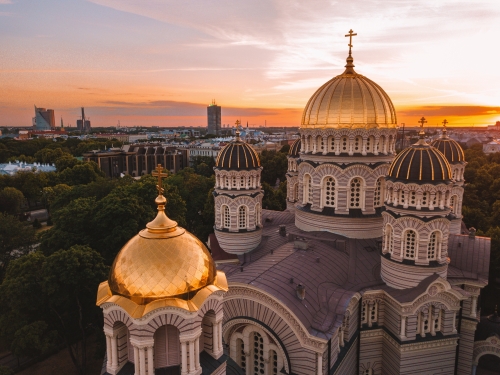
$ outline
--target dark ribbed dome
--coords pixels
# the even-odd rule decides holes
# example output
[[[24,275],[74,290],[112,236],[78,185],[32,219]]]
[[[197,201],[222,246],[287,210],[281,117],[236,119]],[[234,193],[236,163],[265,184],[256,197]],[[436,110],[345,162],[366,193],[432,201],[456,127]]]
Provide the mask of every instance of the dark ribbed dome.
[[[290,147],[288,155],[295,158],[299,156],[299,154],[301,147],[301,139],[299,138],[295,140]]]
[[[434,183],[447,181],[451,179],[451,173],[450,166],[444,155],[440,151],[428,144],[421,138],[417,143],[405,149],[396,156],[389,169],[388,178],[396,180],[401,180],[407,182],[427,182]]]
[[[216,168],[231,170],[246,170],[258,168],[260,167],[260,160],[256,151],[248,144],[240,140],[239,136],[238,134],[236,140],[227,144],[219,153],[215,165]]]
[[[460,145],[454,140],[448,137],[444,131],[443,134],[439,139],[434,140],[431,144],[433,147],[437,148],[440,152],[444,154],[449,163],[464,162],[465,160],[464,152]]]

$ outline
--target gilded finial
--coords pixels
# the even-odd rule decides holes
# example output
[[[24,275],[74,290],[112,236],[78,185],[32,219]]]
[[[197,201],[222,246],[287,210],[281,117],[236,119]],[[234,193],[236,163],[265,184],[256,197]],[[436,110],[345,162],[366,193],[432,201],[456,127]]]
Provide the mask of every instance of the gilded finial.
[[[355,65],[353,64],[352,49],[353,45],[352,44],[352,38],[353,36],[357,36],[357,33],[354,33],[352,29],[351,29],[348,34],[345,35],[345,37],[349,37],[349,45],[348,43],[349,49],[349,54],[346,60],[347,64],[345,65],[346,69],[344,73],[345,74],[353,74],[355,73],[354,69],[353,69]]]
[[[420,123],[420,130],[419,134],[421,140],[422,139],[425,137],[424,127],[424,124],[428,122],[427,121],[424,116],[417,122]]]
[[[448,123],[448,122],[445,118],[444,121],[441,123],[443,124],[442,137],[445,138],[447,137],[447,131],[446,126]]]

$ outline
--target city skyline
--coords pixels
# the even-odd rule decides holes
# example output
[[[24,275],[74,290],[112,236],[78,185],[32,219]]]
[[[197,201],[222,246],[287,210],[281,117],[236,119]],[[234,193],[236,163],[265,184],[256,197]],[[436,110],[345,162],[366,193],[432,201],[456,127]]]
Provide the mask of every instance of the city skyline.
[[[500,74],[495,66],[496,57],[492,42],[500,36],[500,30],[494,27],[500,19],[500,11],[493,1],[480,1],[470,4],[447,1],[359,1],[348,4],[320,1],[304,3],[285,1],[214,1],[179,3],[171,1],[101,0],[64,2],[60,0],[39,2],[0,0],[0,80],[2,87],[0,94],[0,126],[29,126],[33,115],[33,105],[54,109],[56,118],[74,126],[83,105],[94,126],[115,126],[119,120],[122,126],[206,126],[206,108],[214,98],[222,108],[222,124],[233,124],[237,118],[254,126],[299,126],[303,109],[315,89],[344,70],[349,40],[343,36],[351,29],[358,34],[352,42],[355,70],[381,85],[391,98],[397,110],[398,122],[417,127],[418,118],[425,115],[429,126],[438,126],[445,117],[451,126],[482,126],[500,121]]]

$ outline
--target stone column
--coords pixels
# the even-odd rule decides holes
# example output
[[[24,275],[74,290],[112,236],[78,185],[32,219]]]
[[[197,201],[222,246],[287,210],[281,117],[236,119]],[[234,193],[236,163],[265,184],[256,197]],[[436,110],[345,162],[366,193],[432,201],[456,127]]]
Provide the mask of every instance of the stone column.
[[[367,312],[367,317],[368,327],[372,327],[372,317],[371,310],[372,312],[373,301],[369,301],[366,306],[367,309],[366,314]]]
[[[147,358],[148,370],[148,374],[146,375],[154,375],[154,369],[153,350],[153,346],[148,346],[147,349]]]
[[[366,149],[367,143],[367,138],[363,137],[362,142],[362,155],[367,155],[367,147]]]
[[[473,295],[472,297],[471,306],[471,311],[470,315],[472,318],[476,318],[477,314],[477,296]]]
[[[322,363],[323,357],[321,353],[317,353],[317,375],[322,375]]]
[[[185,341],[181,341],[181,375],[185,375],[188,373],[187,362],[187,344]]]
[[[134,359],[135,375],[144,375],[146,374],[141,374],[140,369],[140,365],[139,350],[135,345],[134,347]]]
[[[111,338],[107,333],[106,336],[106,344],[107,362],[107,368],[109,368],[110,369],[112,365],[112,351],[111,342]]]
[[[323,149],[322,154],[325,155],[328,153],[329,146],[328,141],[328,136],[325,136],[322,138],[323,142]]]
[[[195,355],[194,344],[194,340],[190,340],[192,341],[189,341],[189,374],[191,374],[195,372]]]
[[[400,337],[402,338],[406,338],[406,323],[407,317],[403,316],[401,318],[401,328]]]
[[[146,375],[146,367],[145,352],[144,348],[139,348],[139,361],[140,375]]]
[[[215,354],[218,350],[218,323],[216,322],[214,322],[212,326],[213,330],[212,335],[212,341],[213,353]]]
[[[117,342],[117,338],[118,337],[115,336],[111,337],[111,343],[112,361],[112,367],[113,369],[117,369],[118,365],[118,357]]]
[[[200,350],[199,336],[195,341],[195,369],[197,372],[200,368],[200,353],[199,348]]]

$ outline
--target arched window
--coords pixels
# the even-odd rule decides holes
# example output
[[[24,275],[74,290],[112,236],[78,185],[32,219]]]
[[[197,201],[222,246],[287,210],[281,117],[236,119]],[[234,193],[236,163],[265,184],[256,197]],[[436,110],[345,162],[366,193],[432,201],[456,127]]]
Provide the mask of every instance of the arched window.
[[[373,136],[369,136],[367,139],[366,146],[366,152],[369,153],[373,153],[374,151],[375,138]]]
[[[324,145],[323,138],[321,136],[317,136],[316,141],[316,151],[318,152],[322,152],[323,150]]]
[[[434,231],[430,234],[427,252],[427,256],[429,261],[438,259],[441,242],[440,233],[439,231]]]
[[[240,178],[240,189],[244,189],[245,187],[245,179],[242,175]]]
[[[309,174],[305,174],[304,177],[303,192],[304,198],[303,200],[305,204],[309,203],[312,204],[312,188],[311,177]]]
[[[230,181],[228,176],[225,176],[225,186],[226,188],[230,188]]]
[[[409,205],[414,206],[416,206],[416,193],[415,191],[411,191],[409,196],[410,200]]]
[[[246,229],[247,227],[247,207],[245,206],[240,206],[238,210],[238,228],[241,229]]]
[[[404,205],[406,202],[405,203],[406,197],[406,195],[404,190],[400,190],[399,193],[400,191],[400,196],[399,203],[400,205]]]
[[[257,375],[264,374],[265,361],[264,350],[264,341],[261,335],[257,332],[253,332],[253,370],[252,374]]]
[[[227,205],[223,205],[221,208],[222,214],[222,224],[223,228],[228,229],[230,228],[230,211],[228,206]]]
[[[384,236],[385,241],[384,252],[392,254],[393,250],[393,229],[391,225],[389,224],[387,224],[385,228],[385,238]]]
[[[384,195],[383,189],[384,181],[384,177],[379,177],[381,178],[377,179],[376,186],[374,194],[374,207],[379,207],[383,205],[383,201],[382,198]]]
[[[244,370],[246,369],[246,356],[244,348],[244,344],[243,340],[238,338],[236,341],[237,361],[238,365]]]
[[[422,197],[421,206],[423,207],[427,207],[429,203],[429,192],[423,192]]]
[[[453,195],[450,201],[450,208],[453,214],[454,213],[456,216],[458,213],[458,197],[457,195]]]
[[[356,153],[361,153],[362,149],[362,137],[360,136],[356,136],[354,141],[354,145],[353,152]]]
[[[180,354],[180,348],[179,331],[174,325],[163,325],[156,330],[154,334],[154,368],[160,368],[180,365],[181,361]]]
[[[248,176],[247,181],[247,188],[251,188],[252,187],[251,176]]]
[[[386,142],[385,136],[380,136],[379,140],[378,147],[379,152],[383,153],[384,152],[385,140]]]
[[[312,136],[308,136],[307,139],[306,148],[307,146],[307,151],[310,152],[313,150],[313,140]]]
[[[234,175],[232,178],[232,188],[236,188],[237,186],[236,178]]]
[[[363,208],[362,195],[362,188],[363,182],[361,178],[358,177],[351,179],[350,184],[349,209],[350,208]]]
[[[335,138],[334,136],[330,136],[328,139],[328,144],[329,148],[328,151],[331,152],[335,152]]]
[[[268,374],[273,375],[278,375],[278,357],[276,351],[272,350],[270,350],[269,355],[269,370]]]
[[[335,207],[336,205],[336,199],[335,195],[336,193],[335,191],[336,183],[334,178],[330,176],[323,178],[323,192],[324,206],[327,207]]]
[[[403,241],[403,250],[404,258],[413,260],[416,258],[417,252],[417,235],[415,231],[410,229],[411,230],[407,230],[404,232]]]
[[[343,153],[348,152],[348,138],[347,136],[343,136],[341,139],[340,144],[341,148],[341,152]]]

